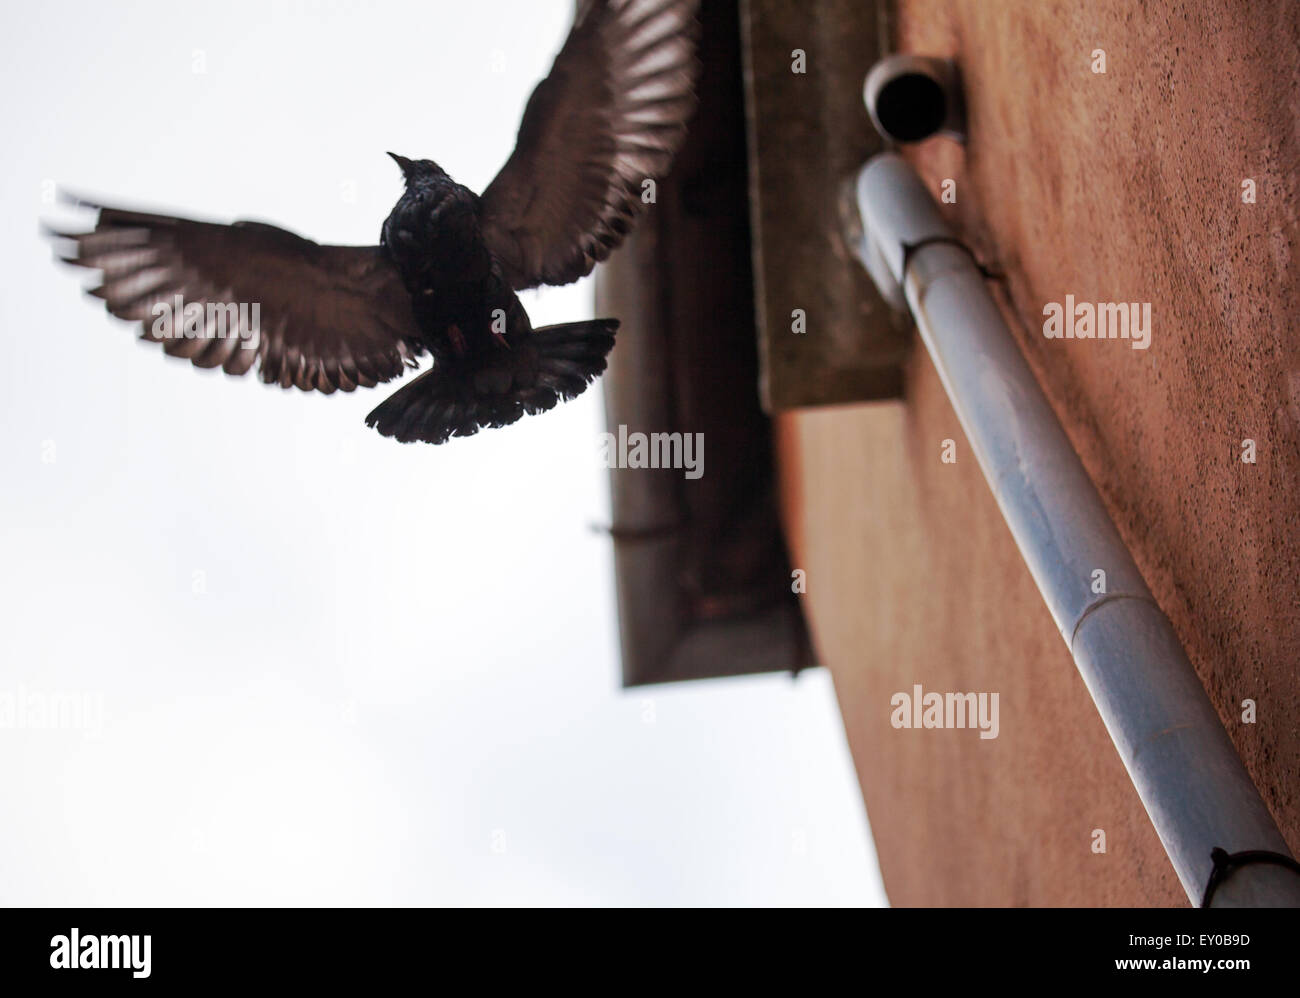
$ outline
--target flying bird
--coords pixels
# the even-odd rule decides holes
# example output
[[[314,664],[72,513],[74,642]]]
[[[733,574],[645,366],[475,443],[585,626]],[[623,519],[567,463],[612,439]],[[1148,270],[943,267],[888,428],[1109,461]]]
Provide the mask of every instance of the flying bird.
[[[72,200],[99,213],[93,230],[81,233],[47,230],[64,244],[60,259],[102,272],[99,285],[90,290],[114,316],[143,323],[142,339],[160,343],[165,353],[237,376],[256,368],[265,383],[329,393],[387,383],[430,354],[432,367],[374,408],[365,421],[386,437],[434,443],[509,424],[577,396],[604,370],[619,322],[605,318],[533,329],[515,292],[541,285],[566,285],[586,275],[623,241],[643,207],[645,184],[666,174],[695,106],[697,0],[585,0],[548,76],[536,87],[525,109],[512,156],[480,196],[456,182],[436,162],[390,154],[402,171],[406,189],[383,224],[378,246],[322,245],[276,226],[251,221],[217,224]]]

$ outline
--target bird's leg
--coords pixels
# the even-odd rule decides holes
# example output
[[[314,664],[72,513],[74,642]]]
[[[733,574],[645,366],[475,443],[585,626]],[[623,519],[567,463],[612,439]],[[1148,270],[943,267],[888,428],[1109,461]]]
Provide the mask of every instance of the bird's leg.
[[[454,353],[459,357],[463,357],[467,350],[467,345],[465,337],[459,326],[454,323],[448,326],[447,334],[452,346]]]

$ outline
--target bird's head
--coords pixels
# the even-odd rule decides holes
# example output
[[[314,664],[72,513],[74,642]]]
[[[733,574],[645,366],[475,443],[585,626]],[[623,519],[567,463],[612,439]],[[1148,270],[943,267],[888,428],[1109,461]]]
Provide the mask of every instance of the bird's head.
[[[430,160],[413,160],[389,151],[388,155],[397,163],[403,174],[405,182],[408,187],[415,186],[435,180],[446,178],[446,174],[438,164]]]

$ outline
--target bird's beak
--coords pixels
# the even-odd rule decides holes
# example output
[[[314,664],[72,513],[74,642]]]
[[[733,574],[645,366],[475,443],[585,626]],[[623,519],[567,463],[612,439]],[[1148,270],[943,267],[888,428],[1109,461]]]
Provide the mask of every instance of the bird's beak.
[[[404,177],[409,177],[411,168],[413,164],[411,160],[407,158],[392,152],[386,153],[395,161],[403,173]]]

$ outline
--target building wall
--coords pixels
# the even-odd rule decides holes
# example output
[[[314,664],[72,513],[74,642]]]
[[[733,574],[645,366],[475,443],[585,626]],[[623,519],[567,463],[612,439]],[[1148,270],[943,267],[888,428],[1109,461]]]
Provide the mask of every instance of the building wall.
[[[1001,296],[1011,326],[1294,852],[1300,850],[1300,274],[1296,261],[1300,174],[1300,5],[1288,0],[1144,4],[901,0],[895,21],[900,50],[956,56],[964,73],[971,127],[968,146],[933,139],[908,153],[937,194],[945,177],[956,180],[957,203],[945,208],[988,265],[1007,274]],[[890,898],[897,905],[1178,905],[1187,901],[999,513],[928,359],[918,345],[908,364],[905,401],[787,413],[777,421],[787,524],[797,566],[808,571],[806,606],[821,657],[834,675]],[[1069,295],[1080,301],[1140,301],[1153,305],[1153,343],[1143,352],[1122,341],[1050,341],[1042,335],[1042,305]],[[999,691],[1001,731],[994,741],[967,731],[898,731],[890,726],[890,696],[918,684],[931,691]],[[1258,703],[1257,724],[1241,723],[1241,701]],[[939,460],[946,437],[957,442],[956,464]],[[1245,438],[1255,440],[1256,464],[1240,460]],[[1245,179],[1255,180],[1257,203],[1241,201]],[[1093,852],[1093,829],[1105,830],[1106,853]],[[1106,73],[1092,72],[1095,49],[1106,51]]]

